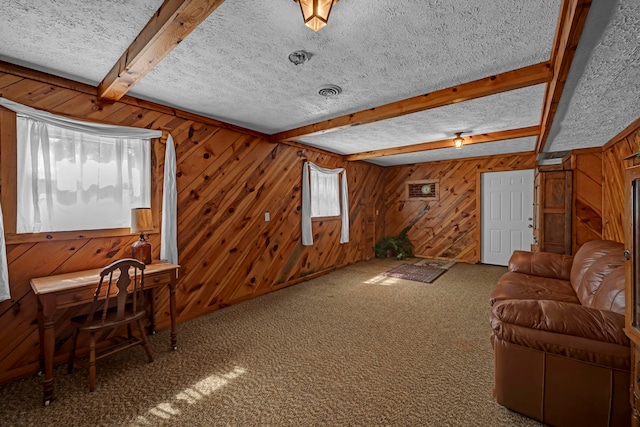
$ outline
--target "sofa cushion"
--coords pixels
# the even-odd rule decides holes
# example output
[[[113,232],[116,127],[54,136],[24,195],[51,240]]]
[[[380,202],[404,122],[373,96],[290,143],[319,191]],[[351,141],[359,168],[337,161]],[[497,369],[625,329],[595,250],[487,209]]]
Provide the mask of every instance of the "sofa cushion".
[[[512,299],[529,300],[552,300],[570,303],[579,304],[580,302],[569,282],[565,280],[549,278],[514,272],[508,272],[499,278],[498,282],[490,294],[490,302],[492,305],[497,301]]]
[[[527,274],[535,276],[545,277],[569,281],[573,259],[574,256],[547,252],[534,252],[515,250],[509,260],[508,267],[509,271]]]
[[[623,257],[624,247],[622,243],[606,240],[594,240],[585,243],[575,254],[572,267],[570,280],[573,287],[580,300],[588,298],[600,284],[603,278],[607,276],[613,269],[620,266],[624,261]],[[608,266],[609,262],[614,265]],[[607,259],[599,262],[603,258]],[[586,277],[587,282],[583,282]],[[584,285],[585,289],[581,289]]]

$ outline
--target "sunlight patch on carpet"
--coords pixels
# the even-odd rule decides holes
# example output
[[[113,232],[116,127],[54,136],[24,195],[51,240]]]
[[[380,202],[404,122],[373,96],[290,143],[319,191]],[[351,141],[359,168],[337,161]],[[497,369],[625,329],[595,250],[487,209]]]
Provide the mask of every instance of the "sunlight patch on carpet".
[[[424,283],[432,283],[441,275],[447,271],[445,268],[437,268],[425,265],[403,264],[383,273],[384,276],[392,277]]]
[[[371,279],[365,281],[364,283],[385,286],[392,286],[398,284],[399,280],[397,278],[391,277],[387,277],[381,274],[376,276]]]
[[[244,368],[238,367],[229,372],[221,375],[212,375],[179,392],[171,402],[163,402],[150,409],[147,415],[139,415],[129,427],[137,427],[153,425],[157,425],[158,419],[167,420],[174,419],[181,414],[181,404],[187,403],[194,404],[226,385],[230,381],[247,372]]]

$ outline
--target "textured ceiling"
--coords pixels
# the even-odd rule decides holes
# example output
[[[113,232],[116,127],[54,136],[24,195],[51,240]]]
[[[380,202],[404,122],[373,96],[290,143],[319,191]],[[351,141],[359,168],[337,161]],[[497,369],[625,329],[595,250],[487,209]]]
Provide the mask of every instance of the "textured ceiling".
[[[422,143],[452,138],[456,132],[465,132],[465,134],[480,134],[508,129],[515,129],[538,125],[540,121],[540,112],[542,108],[546,84],[534,86],[437,108],[360,126],[352,127],[328,133],[301,138],[300,142],[343,154],[357,153],[371,150],[371,146],[381,149]]]
[[[548,60],[550,56],[560,0],[545,0],[533,2],[514,2],[510,0],[483,1],[481,6],[467,0],[346,0],[336,3],[328,26],[316,33],[303,26],[299,7],[292,0],[253,1],[247,0],[227,0],[199,27],[132,89],[131,94],[150,99],[171,100],[174,106],[198,112],[205,111],[220,119],[271,134],[340,115],[373,107]],[[317,88],[324,84],[338,84],[344,91],[339,97],[326,99],[317,95]],[[295,50],[305,50],[313,56],[307,63],[296,66],[287,61],[288,55]]]
[[[601,0],[592,3],[587,21],[567,82],[545,151],[551,152],[571,150],[577,148],[602,146],[636,119],[640,117],[640,4],[638,0],[607,1]]]
[[[510,0],[341,0],[334,6],[328,26],[316,33],[303,26],[299,8],[292,0],[226,0],[198,27],[133,88],[128,94],[271,134],[374,107],[549,60],[551,53],[561,0],[514,1]],[[158,8],[163,0],[57,0],[3,0],[0,5],[0,59],[97,86]],[[640,115],[640,6],[637,0],[594,0],[545,151],[555,151],[602,145]],[[302,138],[298,142],[343,154],[347,154],[445,139],[460,131],[475,134],[540,125],[545,85],[540,85],[377,122]],[[390,165],[534,150],[535,136],[520,139],[467,146],[461,150],[443,149],[369,160],[377,164]],[[316,94],[322,84],[338,84],[344,92],[329,99]],[[295,66],[286,59],[294,50],[306,50],[312,58],[304,64]]]
[[[1,0],[0,5],[0,59],[94,85],[98,84],[142,29],[161,4],[163,0],[103,0],[99,1],[71,0],[50,1],[46,0]]]

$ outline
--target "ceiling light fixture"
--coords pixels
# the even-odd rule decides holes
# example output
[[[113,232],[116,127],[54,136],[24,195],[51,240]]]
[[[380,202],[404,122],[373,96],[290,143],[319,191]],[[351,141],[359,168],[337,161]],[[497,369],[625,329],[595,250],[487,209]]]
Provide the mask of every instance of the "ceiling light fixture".
[[[464,140],[461,136],[461,134],[464,132],[458,132],[457,131],[456,136],[453,140],[454,144],[454,147],[457,149],[461,149],[463,145]]]
[[[333,4],[339,0],[293,0],[300,5],[305,25],[316,32],[318,31],[327,25],[329,17]]]

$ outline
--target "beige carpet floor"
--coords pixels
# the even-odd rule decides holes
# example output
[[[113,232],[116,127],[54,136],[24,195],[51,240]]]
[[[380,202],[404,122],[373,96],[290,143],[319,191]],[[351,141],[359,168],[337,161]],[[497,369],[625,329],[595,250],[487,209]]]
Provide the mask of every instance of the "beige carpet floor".
[[[383,272],[399,264],[394,260],[372,260],[221,310],[178,325],[179,350],[170,352],[168,331],[164,330],[151,337],[155,361],[147,365],[142,348],[135,348],[99,363],[96,392],[89,393],[85,371],[78,368],[70,375],[64,375],[65,366],[56,368],[56,399],[49,408],[41,406],[41,385],[37,375],[0,385],[0,426],[499,426],[537,426],[542,425],[499,406],[492,399],[493,366],[489,322],[488,294],[505,268],[457,263],[431,285],[381,276]]]

